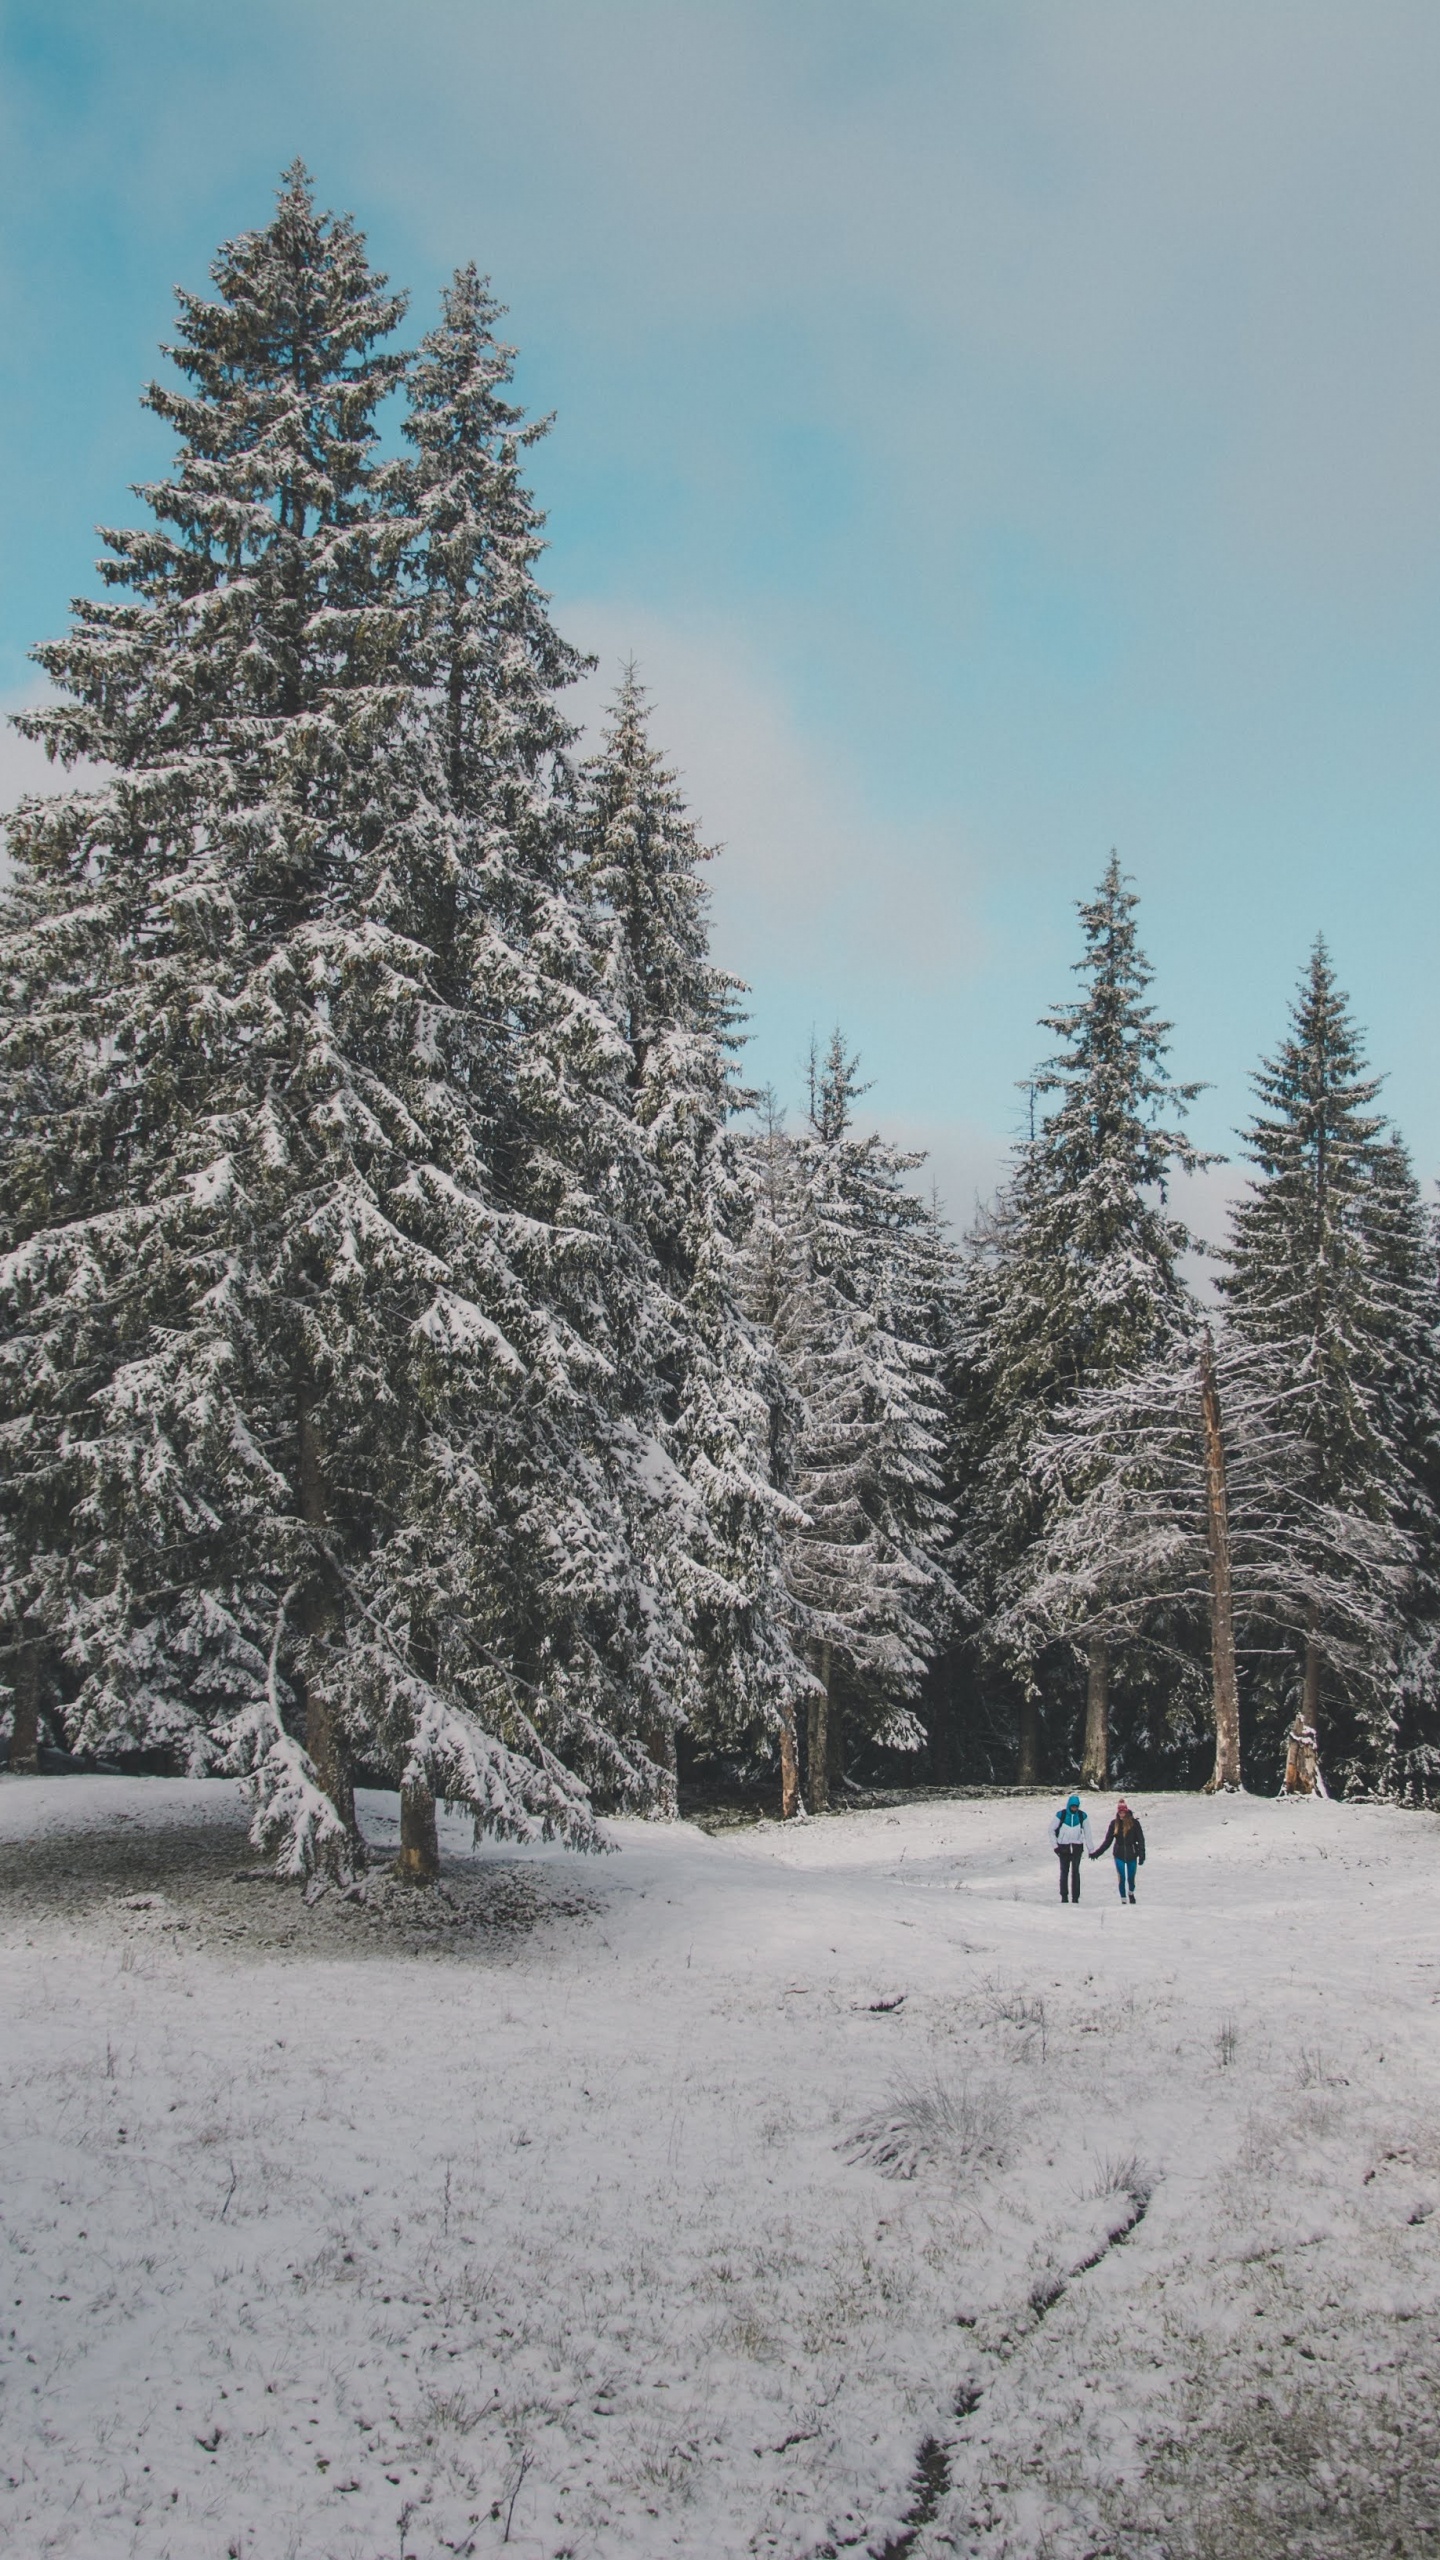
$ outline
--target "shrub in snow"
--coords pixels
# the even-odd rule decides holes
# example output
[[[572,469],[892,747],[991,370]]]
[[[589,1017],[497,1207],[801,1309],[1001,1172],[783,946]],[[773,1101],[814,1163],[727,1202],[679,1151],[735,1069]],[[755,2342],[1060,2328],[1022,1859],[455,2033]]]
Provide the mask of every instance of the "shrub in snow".
[[[1004,2093],[989,2083],[954,2084],[938,2076],[902,2082],[892,2098],[865,2118],[841,2146],[851,2158],[877,2168],[885,2177],[912,2180],[922,2166],[959,2167],[980,2161],[1000,2162],[1013,2120],[1013,2108]]]

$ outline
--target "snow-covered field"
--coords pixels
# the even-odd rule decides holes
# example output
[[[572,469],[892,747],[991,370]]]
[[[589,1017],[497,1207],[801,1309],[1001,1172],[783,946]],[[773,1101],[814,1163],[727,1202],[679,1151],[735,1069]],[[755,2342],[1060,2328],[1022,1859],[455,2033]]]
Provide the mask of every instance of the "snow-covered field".
[[[613,1857],[469,1853],[459,1824],[447,1832],[452,1899],[434,1930],[400,1889],[306,1913],[287,1888],[237,1877],[254,1864],[230,1788],[153,1781],[0,1780],[6,2393],[0,2459],[0,2547],[20,2560],[396,2560],[509,2550],[521,2560],[972,2553],[1022,2560],[1440,2551],[1440,1821],[1387,1809],[1262,1801],[1142,1800],[1151,1853],[1136,1910],[1118,1907],[1108,1861],[1089,1869],[1081,1908],[1060,1908],[1038,1801],[947,1802],[722,1835],[619,1823]],[[363,1801],[372,1840],[393,1834],[393,1798]]]

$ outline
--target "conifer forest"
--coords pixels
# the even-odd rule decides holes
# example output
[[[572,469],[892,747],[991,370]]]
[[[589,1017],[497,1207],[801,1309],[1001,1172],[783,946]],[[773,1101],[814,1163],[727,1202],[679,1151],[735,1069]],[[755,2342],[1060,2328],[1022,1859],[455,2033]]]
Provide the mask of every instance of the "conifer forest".
[[[1296,1711],[1315,1727],[1331,1793],[1420,1802],[1440,1791],[1440,1459],[1435,1216],[1383,1101],[1334,956],[1316,940],[1255,1082],[1234,1219],[1203,1256],[1170,1203],[1171,1183],[1197,1169],[1132,879],[1112,854],[1076,922],[1073,984],[1038,1028],[1027,1134],[971,1233],[954,1234],[929,1197],[923,1164],[868,1125],[861,1021],[819,1040],[798,1097],[746,1086],[744,988],[709,957],[704,815],[687,807],[633,667],[588,752],[566,708],[583,660],[551,622],[526,463],[542,427],[519,411],[500,309],[475,266],[461,267],[421,335],[349,218],[326,215],[297,164],[267,225],[218,251],[211,299],[182,294],[167,378],[143,395],[175,443],[139,528],[106,534],[101,592],[35,653],[51,690],[23,719],[55,774],[13,817],[3,913],[3,1605],[12,1766],[43,1752],[253,1783],[256,1837],[292,1875],[349,1873],[356,1781],[400,1788],[404,1866],[433,1873],[439,1800],[499,1837],[588,1842],[598,1813],[674,1809],[678,1783],[733,1787],[792,1815],[876,1783],[1276,1786]]]
[[[1018,168],[1053,98],[1090,95],[1069,50],[1096,12],[265,9],[374,90],[400,251],[374,254],[287,134],[201,184],[170,142],[189,96],[230,114],[233,18],[156,0],[97,96],[148,114],[134,46],[169,117],[116,197],[123,258],[152,273],[148,209],[172,185],[185,291],[139,415],[132,361],[84,422],[113,523],[94,575],[58,577],[80,429],[38,494],[23,462],[76,373],[105,359],[92,316],[34,393],[9,498],[36,521],[24,647],[46,597],[89,579],[14,695],[0,864],[0,2548],[18,2560],[1422,2560],[1440,2517],[1440,1260],[1433,1166],[1413,1163],[1387,1104],[1427,1113],[1413,1024],[1434,891],[1364,917],[1303,845],[1312,800],[1237,913],[1227,833],[1332,785],[1315,747],[1320,654],[1296,678],[1305,763],[1225,767],[1222,798],[1165,828],[1174,777],[1226,764],[1215,695],[1169,763],[1177,691],[1139,680],[1142,644],[1095,664],[1107,578],[1045,535],[1033,599],[1000,494],[965,490],[970,547],[883,562],[907,610],[928,580],[959,631],[929,695],[898,710],[927,632],[852,623],[814,670],[837,558],[893,520],[850,503],[843,468],[793,431],[768,319],[726,336],[726,291],[687,269],[654,334],[689,331],[691,406],[654,431],[693,473],[702,568],[728,519],[704,476],[717,368],[748,362],[783,494],[836,464],[792,550],[767,554],[710,653],[647,610],[678,516],[629,443],[567,484],[560,441],[601,443],[605,370],[630,361],[619,241],[684,183],[675,141],[715,145],[725,204],[750,221],[771,93],[805,40],[805,119],[830,138],[813,160],[771,142],[798,331],[826,289],[810,199],[822,174],[869,225],[885,167],[887,45],[913,85],[897,132],[918,153],[931,127],[931,50],[952,46],[942,126],[945,185],[971,266],[988,135],[952,152],[950,117],[985,100],[1014,19],[1056,48],[1052,87],[1028,93]],[[493,246],[500,268],[594,125],[624,169],[582,322],[554,236],[512,290],[456,249]],[[871,241],[850,270],[839,363],[902,409],[922,259],[868,303]],[[824,740],[874,687],[866,754],[843,768],[773,760],[803,635]],[[982,322],[926,315],[934,385],[989,363],[993,315],[1033,256],[1032,197]],[[407,150],[455,91],[475,194],[440,224]],[[1161,23],[1186,121],[1210,13],[1126,13],[1097,94]],[[664,102],[667,46],[698,100],[713,19],[744,75],[738,125]],[[1064,237],[1041,334],[1091,328],[1061,162],[1045,162]],[[1408,754],[1434,753],[1417,627],[1393,606]],[[1046,398],[1017,357],[1020,514],[1045,481]],[[961,1134],[1010,1115],[978,1201],[940,1195]],[[74,188],[75,67],[29,83],[63,103],[45,219]],[[1376,822],[1376,882],[1411,858],[1398,790]],[[944,761],[902,770],[923,719],[954,697]],[[902,1117],[954,1029],[955,1090]],[[946,583],[994,548],[989,619]],[[398,54],[431,45],[408,141]],[[428,257],[436,288],[410,301],[379,264]],[[596,529],[624,579],[565,568]],[[646,118],[649,195],[631,193],[631,109]],[[1012,728],[990,717],[1007,614]],[[847,909],[855,864],[884,873],[879,903]],[[741,450],[725,502],[765,512]],[[530,151],[532,196],[488,229]],[[656,376],[627,376],[624,440]]]

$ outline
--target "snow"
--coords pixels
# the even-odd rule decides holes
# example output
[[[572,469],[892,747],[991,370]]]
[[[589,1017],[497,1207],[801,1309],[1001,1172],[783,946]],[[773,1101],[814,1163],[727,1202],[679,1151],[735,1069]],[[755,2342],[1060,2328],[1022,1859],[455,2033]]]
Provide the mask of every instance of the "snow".
[[[217,1207],[228,1196],[234,1184],[235,1172],[233,1158],[227,1154],[217,1158],[204,1168],[187,1178],[196,1207],[201,1209]]]
[[[707,1836],[687,1825],[610,1824],[616,1856],[469,1848],[466,1823],[443,1822],[448,1901],[380,1884],[370,1904],[256,1881],[237,1790],[216,1782],[0,1779],[5,2287],[0,2547],[89,2560],[373,2560],[506,2551],[534,2560],[866,2553],[1033,2555],[1419,2551],[1440,2504],[1440,2073],[1436,1818],[1377,1805],[1139,1797],[1149,1850],[1136,1910],[1118,1906],[1109,1861],[1087,1868],[1080,1909],[1059,1906],[1044,1799],[943,1800]],[[396,1836],[395,1798],[367,1795],[361,1813],[378,1847]]]
[[[439,1350],[460,1354],[481,1351],[496,1357],[504,1368],[520,1376],[525,1366],[498,1326],[470,1301],[454,1292],[441,1289],[417,1324],[417,1330]]]

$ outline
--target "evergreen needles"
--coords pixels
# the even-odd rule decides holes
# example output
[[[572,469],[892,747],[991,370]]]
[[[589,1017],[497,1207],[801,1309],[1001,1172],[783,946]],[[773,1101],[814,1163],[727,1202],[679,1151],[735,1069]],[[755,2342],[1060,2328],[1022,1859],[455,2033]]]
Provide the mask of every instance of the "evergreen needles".
[[[544,528],[523,471],[546,422],[526,422],[488,283],[462,266],[417,348],[396,347],[405,305],[296,165],[267,226],[221,248],[211,299],[181,294],[171,380],[144,395],[176,443],[137,528],[107,533],[101,593],[37,657],[53,690],[21,723],[63,770],[11,820],[0,938],[0,1595],[12,1765],[34,1766],[39,1740],[252,1782],[256,1833],[293,1875],[344,1877],[360,1857],[356,1778],[400,1788],[402,1874],[435,1876],[437,1798],[467,1806],[481,1831],[595,1844],[597,1808],[677,1808],[681,1742],[735,1776],[780,1768],[783,1811],[823,1810],[853,1776],[1202,1775],[1226,1789],[1291,1757],[1349,1788],[1425,1797],[1440,1773],[1440,1479],[1434,1234],[1321,943],[1282,1044],[1265,1064],[1213,1326],[1201,1321],[1169,1184],[1202,1168],[1118,859],[1080,910],[1079,992],[1053,1012],[1010,1177],[962,1255],[911,1182],[921,1162],[858,1125],[859,1067],[840,1032],[813,1057],[796,1128],[738,1082],[742,987],[711,961],[704,845],[629,668],[594,751],[581,760],[564,697],[587,663],[557,632],[538,578]]]

